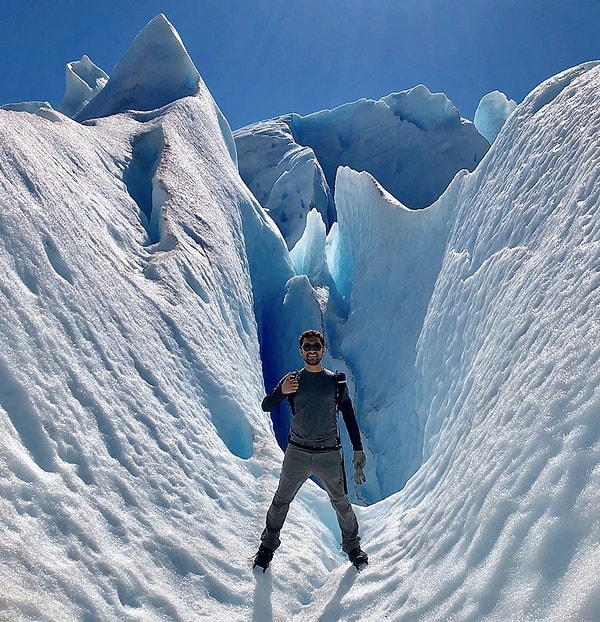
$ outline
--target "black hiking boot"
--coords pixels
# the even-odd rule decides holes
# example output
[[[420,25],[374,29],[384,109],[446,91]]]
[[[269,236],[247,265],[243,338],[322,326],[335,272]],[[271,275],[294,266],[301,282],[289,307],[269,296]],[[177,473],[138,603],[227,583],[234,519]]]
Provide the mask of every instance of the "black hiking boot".
[[[362,551],[359,546],[348,553],[349,561],[355,566],[358,571],[362,570],[368,563],[368,557],[366,553]]]
[[[262,545],[261,544],[254,558],[253,569],[257,566],[261,567],[263,569],[263,573],[265,573],[268,566],[273,557],[274,551]]]

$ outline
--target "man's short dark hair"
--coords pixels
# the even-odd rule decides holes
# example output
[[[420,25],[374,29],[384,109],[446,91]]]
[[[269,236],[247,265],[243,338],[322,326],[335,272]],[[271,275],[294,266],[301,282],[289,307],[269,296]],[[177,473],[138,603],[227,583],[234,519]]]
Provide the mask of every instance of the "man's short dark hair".
[[[305,339],[310,338],[318,338],[323,347],[325,343],[324,341],[324,337],[322,333],[316,330],[305,330],[301,335],[299,339],[299,347],[301,348]]]

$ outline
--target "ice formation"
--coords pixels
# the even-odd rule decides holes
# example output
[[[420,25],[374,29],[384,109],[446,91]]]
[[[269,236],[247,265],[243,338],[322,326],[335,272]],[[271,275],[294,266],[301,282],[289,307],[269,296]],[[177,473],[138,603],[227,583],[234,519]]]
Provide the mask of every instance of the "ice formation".
[[[178,34],[162,13],[152,20],[138,35],[131,46],[117,64],[104,88],[76,116],[78,121],[111,115],[128,110],[150,110],[159,108],[178,98],[195,95],[204,85]]]
[[[400,489],[421,464],[422,427],[418,419],[414,394],[418,371],[415,365],[416,345],[441,263],[447,232],[447,208],[440,203],[424,210],[409,210],[388,193],[367,173],[358,173],[348,168],[341,168],[336,179],[336,203],[339,215],[334,254],[330,255],[330,269],[338,291],[347,301],[346,319],[330,329],[336,345],[335,352],[352,368],[359,391],[356,398],[361,426],[368,439],[368,446],[374,456],[369,463],[369,480],[362,490],[363,499],[372,502]]]
[[[331,280],[327,263],[326,246],[326,227],[318,210],[314,209],[308,213],[306,227],[302,237],[291,251],[290,255],[296,274],[309,276],[309,281],[315,285],[330,284]]]
[[[277,224],[291,249],[303,234],[308,213],[312,209],[318,210],[327,226],[334,220],[335,215],[331,193],[322,169],[311,148],[299,145],[295,142],[288,124],[283,119],[275,119],[247,127],[235,132],[235,139],[238,155],[240,174],[261,204]]]
[[[423,208],[433,203],[442,193],[456,173],[462,169],[473,170],[489,148],[487,141],[479,134],[472,123],[461,118],[459,113],[445,95],[431,92],[422,84],[410,90],[392,94],[377,101],[364,99],[335,108],[303,116],[294,114],[249,126],[234,133],[239,153],[240,173],[263,207],[276,208],[271,214],[283,233],[290,249],[303,232],[305,214],[310,206],[297,188],[307,188],[311,193],[315,186],[334,192],[336,171],[339,166],[348,166],[356,170],[369,172],[393,195],[409,208]],[[282,159],[282,154],[298,152],[309,148],[304,157],[310,160],[314,173],[308,183],[300,175],[307,176],[306,168],[294,169]],[[317,198],[314,206],[321,212],[328,229],[335,220],[335,208],[325,210]],[[269,194],[276,179],[278,193],[275,201]],[[290,214],[301,217],[295,224]]]
[[[494,142],[500,130],[517,105],[513,99],[509,100],[504,93],[498,91],[494,91],[484,96],[479,103],[474,118],[474,122],[477,129],[490,143]]]
[[[0,109],[0,344],[0,524],[0,614],[8,619],[69,620],[333,620],[594,621],[600,608],[599,552],[600,436],[600,236],[598,139],[600,64],[588,63],[551,78],[531,93],[513,114],[474,173],[461,173],[429,208],[410,212],[374,174],[341,168],[334,186],[339,220],[328,230],[319,211],[309,212],[307,229],[290,255],[283,237],[238,174],[232,135],[201,79],[188,97],[181,76],[194,76],[175,32],[162,16],[131,48],[166,51],[157,76],[176,76],[154,88],[144,74],[147,58],[127,53],[105,87],[84,110],[83,125],[49,108],[32,108],[34,115]],[[322,327],[328,337],[327,366],[347,371],[370,457],[367,489],[351,493],[372,505],[357,508],[370,566],[358,575],[339,551],[339,534],[332,508],[316,484],[308,482],[291,508],[280,548],[267,575],[254,575],[250,563],[277,480],[282,453],[259,405],[265,388],[284,370],[298,367],[297,335],[306,326]],[[382,500],[407,477],[406,486]]]
[[[600,584],[598,580],[600,463],[600,374],[597,363],[600,352],[600,230],[598,152],[594,131],[599,121],[600,63],[589,63],[564,72],[536,88],[517,109],[485,159],[473,174],[460,176],[437,206],[449,210],[449,235],[442,264],[417,345],[417,410],[424,426],[424,463],[402,492],[374,506],[364,515],[382,564],[372,571],[377,587],[366,581],[360,590],[341,571],[316,594],[305,616],[331,612],[331,594],[344,594],[335,611],[340,619],[363,618],[409,620],[595,620],[600,609]]]
[[[53,109],[50,103],[46,101],[29,101],[27,102],[23,102],[4,104],[0,106],[0,109],[11,111],[22,112],[27,112],[33,114],[37,113],[41,108]]]
[[[109,75],[92,62],[86,54],[78,61],[74,61],[67,64],[66,69],[66,91],[60,104],[58,110],[70,117],[73,117],[96,96],[99,91],[105,86],[109,79]]]

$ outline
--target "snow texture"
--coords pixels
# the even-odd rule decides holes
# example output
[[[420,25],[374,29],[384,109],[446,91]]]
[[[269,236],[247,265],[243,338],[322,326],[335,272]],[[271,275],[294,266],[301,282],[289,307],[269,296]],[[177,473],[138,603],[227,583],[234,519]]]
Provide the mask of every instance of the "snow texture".
[[[458,177],[436,207],[451,211],[445,255],[417,346],[417,411],[424,427],[424,463],[402,491],[363,512],[370,551],[377,551],[378,562],[356,581],[339,570],[315,596],[305,613],[308,618],[337,619],[454,620],[512,620],[595,621],[600,610],[598,497],[600,485],[600,378],[597,365],[600,352],[600,183],[596,133],[600,123],[598,95],[600,64],[590,64],[571,69],[536,88],[517,110],[475,173]]]
[[[0,109],[0,523],[0,617],[9,620],[72,621],[90,620],[505,621],[595,622],[600,610],[600,365],[600,157],[598,153],[600,63],[588,63],[555,76],[533,91],[514,112],[474,173],[461,173],[428,209],[410,212],[374,174],[341,168],[334,186],[340,219],[328,231],[319,212],[309,212],[307,230],[290,257],[283,236],[238,175],[232,135],[201,79],[190,97],[181,86],[181,75],[193,76],[180,39],[162,15],[137,38],[102,91],[83,110],[83,124],[47,107],[31,107],[31,113]],[[370,564],[360,575],[344,559],[333,509],[317,484],[308,481],[292,506],[270,571],[254,574],[250,563],[276,483],[282,456],[271,423],[259,407],[265,389],[281,371],[300,366],[296,336],[309,325],[326,331],[329,348],[325,364],[347,371],[370,458],[367,485],[357,512]],[[156,46],[164,52],[160,65],[175,81],[150,83],[144,51]]]

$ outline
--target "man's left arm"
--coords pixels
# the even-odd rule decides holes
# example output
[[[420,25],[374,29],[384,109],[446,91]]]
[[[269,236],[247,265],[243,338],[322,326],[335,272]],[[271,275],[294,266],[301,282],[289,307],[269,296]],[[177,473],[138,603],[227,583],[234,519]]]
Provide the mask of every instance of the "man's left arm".
[[[348,393],[347,388],[344,388],[343,394],[338,405],[339,409],[342,414],[352,445],[354,451],[352,463],[355,469],[354,478],[355,483],[360,485],[366,481],[364,470],[367,460],[363,448],[358,425],[352,403]]]
[[[360,433],[355,414],[351,400],[346,389],[344,389],[344,393],[339,403],[339,409],[342,414],[344,422],[348,432],[352,446],[355,451],[362,451],[363,449]]]

